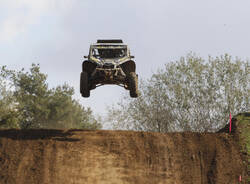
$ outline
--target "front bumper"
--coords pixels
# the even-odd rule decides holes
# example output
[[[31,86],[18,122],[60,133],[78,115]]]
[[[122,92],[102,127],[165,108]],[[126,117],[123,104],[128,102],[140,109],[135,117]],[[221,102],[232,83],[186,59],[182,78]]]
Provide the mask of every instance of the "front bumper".
[[[93,81],[97,81],[94,83],[112,84],[112,81],[115,85],[118,81],[118,83],[124,83],[126,79],[126,75],[121,68],[114,68],[110,69],[104,68],[96,68],[94,72],[91,74],[91,78]]]

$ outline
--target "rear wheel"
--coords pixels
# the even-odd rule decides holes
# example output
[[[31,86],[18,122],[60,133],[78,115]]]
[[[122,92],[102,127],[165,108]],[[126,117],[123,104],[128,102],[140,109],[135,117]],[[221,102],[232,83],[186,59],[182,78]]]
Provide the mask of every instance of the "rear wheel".
[[[129,89],[130,93],[130,97],[134,98],[138,97],[138,78],[135,72],[130,72],[128,75]]]
[[[86,72],[81,72],[80,81],[80,93],[81,93],[83,97],[89,97],[90,95],[90,91],[88,81],[89,83],[88,78],[88,73]]]

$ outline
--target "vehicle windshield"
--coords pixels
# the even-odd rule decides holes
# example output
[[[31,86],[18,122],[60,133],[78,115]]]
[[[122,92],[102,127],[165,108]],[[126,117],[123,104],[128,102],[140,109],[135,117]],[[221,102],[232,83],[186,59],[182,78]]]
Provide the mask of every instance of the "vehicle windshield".
[[[127,53],[127,49],[125,48],[92,48],[91,55],[92,53],[92,56],[99,59],[100,58],[108,59],[109,58],[118,58],[125,57]]]

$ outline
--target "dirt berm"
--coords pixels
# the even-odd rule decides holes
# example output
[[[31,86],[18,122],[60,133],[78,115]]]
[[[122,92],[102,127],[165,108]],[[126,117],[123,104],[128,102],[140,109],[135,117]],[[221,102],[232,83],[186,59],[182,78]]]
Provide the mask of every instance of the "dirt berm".
[[[123,131],[96,131],[74,130],[0,130],[0,184],[7,184],[101,184],[125,184],[129,183],[144,184],[230,184],[236,184],[240,175],[243,175],[244,169],[242,161],[240,156],[238,144],[234,141],[233,136],[225,133],[167,133],[169,134]]]

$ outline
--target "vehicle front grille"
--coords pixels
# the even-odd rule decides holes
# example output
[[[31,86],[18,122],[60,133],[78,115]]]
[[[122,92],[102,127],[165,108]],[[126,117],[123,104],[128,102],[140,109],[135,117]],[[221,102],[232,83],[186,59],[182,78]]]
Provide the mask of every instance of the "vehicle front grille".
[[[110,63],[105,63],[103,66],[103,68],[108,69],[114,69],[114,64]]]

